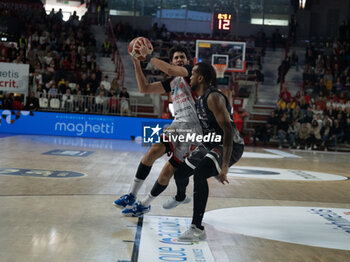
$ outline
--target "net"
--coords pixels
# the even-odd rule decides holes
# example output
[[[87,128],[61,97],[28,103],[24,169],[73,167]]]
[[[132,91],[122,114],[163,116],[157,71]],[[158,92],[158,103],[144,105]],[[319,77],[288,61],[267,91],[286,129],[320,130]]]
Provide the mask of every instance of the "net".
[[[224,78],[224,74],[226,69],[227,69],[228,66],[224,64],[213,64],[213,66],[216,72],[216,77],[219,78]]]

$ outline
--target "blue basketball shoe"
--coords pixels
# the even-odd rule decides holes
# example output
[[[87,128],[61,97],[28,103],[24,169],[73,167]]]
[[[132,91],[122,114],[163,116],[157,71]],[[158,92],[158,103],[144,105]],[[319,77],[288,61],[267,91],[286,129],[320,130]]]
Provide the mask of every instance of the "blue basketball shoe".
[[[148,207],[141,205],[140,201],[139,201],[135,203],[132,208],[129,209],[129,208],[123,210],[122,213],[123,214],[126,216],[131,216],[138,217],[143,215],[144,214],[149,212],[151,208],[150,204]]]
[[[133,206],[133,205],[135,202],[135,197],[131,192],[130,194],[126,194],[122,196],[118,199],[114,201],[114,205],[119,208],[123,209],[127,207],[128,206]]]

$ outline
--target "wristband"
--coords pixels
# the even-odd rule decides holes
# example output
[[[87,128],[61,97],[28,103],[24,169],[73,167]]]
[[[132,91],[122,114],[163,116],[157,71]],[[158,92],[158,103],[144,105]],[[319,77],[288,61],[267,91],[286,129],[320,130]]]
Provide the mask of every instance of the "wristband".
[[[148,62],[150,62],[150,61],[154,56],[151,54],[149,54],[147,55],[145,60]]]

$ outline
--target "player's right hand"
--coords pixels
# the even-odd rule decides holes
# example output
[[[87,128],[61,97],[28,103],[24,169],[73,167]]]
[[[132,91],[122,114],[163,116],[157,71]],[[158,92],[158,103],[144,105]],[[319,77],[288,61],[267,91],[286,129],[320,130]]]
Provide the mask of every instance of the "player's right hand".
[[[144,39],[139,39],[136,44],[135,47],[135,49],[139,51],[141,56],[146,57],[148,55],[153,53],[153,47],[151,47],[147,45],[146,44],[143,40]]]

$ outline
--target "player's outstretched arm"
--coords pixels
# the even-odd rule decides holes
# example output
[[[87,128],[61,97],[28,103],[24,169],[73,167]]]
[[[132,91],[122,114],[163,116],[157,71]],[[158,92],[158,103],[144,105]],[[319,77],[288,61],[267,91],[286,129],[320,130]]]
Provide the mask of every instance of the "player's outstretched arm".
[[[133,62],[135,70],[136,79],[137,83],[140,93],[156,93],[161,94],[165,92],[163,85],[159,82],[149,83],[144,74],[141,67],[140,61],[135,59],[131,56],[131,58]]]
[[[158,58],[154,57],[153,57],[148,60],[148,61],[160,70],[166,74],[170,76],[178,76],[187,77],[188,75],[188,70],[181,66],[172,65],[166,62],[165,62]],[[139,40],[139,46],[134,49],[138,50],[143,57],[147,57],[147,56],[152,54],[153,53],[153,49],[149,48],[143,40]]]
[[[229,113],[226,108],[226,102],[223,96],[218,93],[211,93],[208,97],[207,102],[209,110],[213,112],[214,116],[220,127],[223,131],[223,161],[221,171],[219,175],[219,179],[221,183],[227,182],[228,184],[227,176],[229,164],[230,157],[232,153],[233,141],[233,136],[234,134]]]
[[[151,63],[160,70],[166,74],[170,76],[176,76],[187,77],[188,75],[188,73],[187,69],[181,66],[172,65],[155,57],[152,57],[150,60]]]

